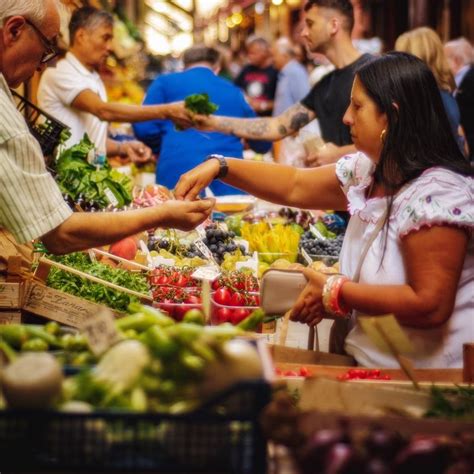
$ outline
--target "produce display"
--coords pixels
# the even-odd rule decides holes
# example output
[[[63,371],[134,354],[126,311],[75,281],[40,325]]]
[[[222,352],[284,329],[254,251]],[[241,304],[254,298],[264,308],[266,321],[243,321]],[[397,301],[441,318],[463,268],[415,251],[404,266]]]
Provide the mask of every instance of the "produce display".
[[[45,346],[27,349],[26,344],[36,340],[45,341],[51,349],[87,352],[88,348],[83,337],[79,334],[73,344],[53,323],[43,328],[30,325],[16,325],[0,327],[3,349],[7,348],[12,360],[8,370],[2,373],[1,384],[8,406],[26,408],[43,408],[72,401],[87,402],[91,408],[120,408],[135,411],[150,411],[175,413],[188,411],[197,407],[209,397],[241,380],[258,378],[262,376],[261,362],[254,347],[247,342],[233,339],[245,330],[257,326],[263,319],[263,311],[257,310],[239,326],[225,325],[218,327],[204,327],[202,317],[197,319],[195,311],[185,315],[183,322],[177,323],[170,317],[152,308],[135,304],[130,307],[134,313],[117,320],[115,326],[123,340],[112,347],[100,357],[94,367],[88,368],[62,382],[62,373],[59,369],[59,385],[56,367],[60,364],[51,356],[46,357]],[[34,397],[33,385],[48,396]],[[42,372],[43,381],[35,379],[33,372]],[[53,382],[46,375],[50,369],[55,373]],[[23,356],[16,356],[15,350],[29,351]]]
[[[280,258],[285,258],[291,262],[295,262],[298,254],[298,247],[300,239],[300,232],[291,226],[279,224],[272,226],[265,222],[260,222],[255,224],[245,223],[242,225],[241,232],[242,237],[249,242],[251,252],[256,250],[259,254],[259,260],[269,264]]]
[[[63,151],[53,166],[56,180],[66,200],[72,208],[79,205],[83,210],[93,212],[111,206],[120,208],[132,202],[132,184],[131,179],[110,166],[107,161],[99,168],[88,162],[89,153],[94,153],[94,145],[86,134],[79,144]]]
[[[138,302],[138,298],[134,296],[102,285],[88,280],[60,269],[52,267],[50,271],[46,282],[47,286],[100,304],[104,304],[113,309],[125,312],[131,302]],[[140,273],[134,273],[123,269],[115,268],[99,262],[93,262],[87,253],[74,253],[61,256],[48,256],[50,259],[122,287],[147,295],[149,291],[146,276]]]

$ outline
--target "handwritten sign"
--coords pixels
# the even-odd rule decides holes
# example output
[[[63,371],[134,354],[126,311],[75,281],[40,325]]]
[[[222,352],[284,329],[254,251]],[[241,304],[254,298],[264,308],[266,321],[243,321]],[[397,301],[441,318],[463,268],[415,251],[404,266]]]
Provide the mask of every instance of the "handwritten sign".
[[[105,307],[60,291],[46,287],[42,284],[36,283],[31,283],[27,289],[25,296],[24,309],[32,313],[58,322],[62,324],[77,328],[81,328],[85,321],[92,315],[96,314]]]
[[[121,339],[115,325],[115,319],[111,310],[104,309],[91,316],[82,324],[81,331],[85,336],[91,350],[96,355],[100,355]]]
[[[21,299],[22,287],[20,283],[5,283],[1,282],[0,285],[0,308],[21,308]]]

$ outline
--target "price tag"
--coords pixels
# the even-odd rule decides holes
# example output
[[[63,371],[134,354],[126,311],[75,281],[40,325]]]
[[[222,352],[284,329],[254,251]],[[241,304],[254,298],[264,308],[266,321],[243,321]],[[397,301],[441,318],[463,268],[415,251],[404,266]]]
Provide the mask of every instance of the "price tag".
[[[314,262],[313,261],[309,255],[303,247],[301,250],[301,254],[304,259],[308,265],[310,265]]]
[[[203,266],[198,268],[193,272],[191,276],[196,279],[198,279],[204,281],[213,281],[219,277],[221,273],[218,267],[217,267],[213,265],[209,265],[207,266]]]
[[[236,262],[236,270],[241,270],[247,268],[252,270],[253,273],[257,278],[258,274],[258,253],[254,252],[252,256],[252,257],[245,261],[242,261]]]
[[[111,190],[111,189],[107,187],[104,189],[104,193],[106,197],[110,204],[114,205],[112,206],[117,206],[119,202],[114,194]]]
[[[206,236],[206,234],[204,226],[201,224],[195,229],[198,234],[200,238],[200,239],[204,239]]]
[[[215,266],[219,267],[211,251],[210,250],[204,243],[201,239],[197,239],[194,243],[197,249],[201,252],[204,257],[212,262]]]
[[[87,339],[91,351],[96,355],[100,355],[121,339],[115,325],[115,320],[112,312],[108,310],[103,310],[87,318],[87,319],[80,329]]]
[[[309,228],[311,233],[318,239],[323,241],[327,240],[317,228],[312,224],[310,224]]]

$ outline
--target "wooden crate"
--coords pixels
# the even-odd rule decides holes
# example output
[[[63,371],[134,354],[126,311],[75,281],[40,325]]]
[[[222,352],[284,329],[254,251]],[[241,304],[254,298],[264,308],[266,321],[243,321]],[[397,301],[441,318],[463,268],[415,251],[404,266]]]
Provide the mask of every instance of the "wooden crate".
[[[9,311],[4,310],[0,311],[0,325],[13,324],[18,324],[22,322],[22,314],[20,310],[11,310]]]
[[[2,281],[0,281],[0,310],[9,309],[18,309],[22,307],[23,283],[17,282],[13,283]]]

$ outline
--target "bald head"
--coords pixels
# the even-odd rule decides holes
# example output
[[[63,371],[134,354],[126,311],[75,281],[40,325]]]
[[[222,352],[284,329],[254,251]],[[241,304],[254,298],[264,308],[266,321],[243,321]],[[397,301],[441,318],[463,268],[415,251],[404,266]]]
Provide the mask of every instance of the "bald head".
[[[454,75],[463,67],[474,63],[474,51],[473,47],[469,41],[466,38],[463,37],[447,42],[444,47],[447,59],[450,67]]]
[[[275,67],[279,70],[283,69],[286,64],[290,61],[296,57],[294,46],[292,42],[286,37],[280,37],[275,43],[272,48],[274,63]]]

